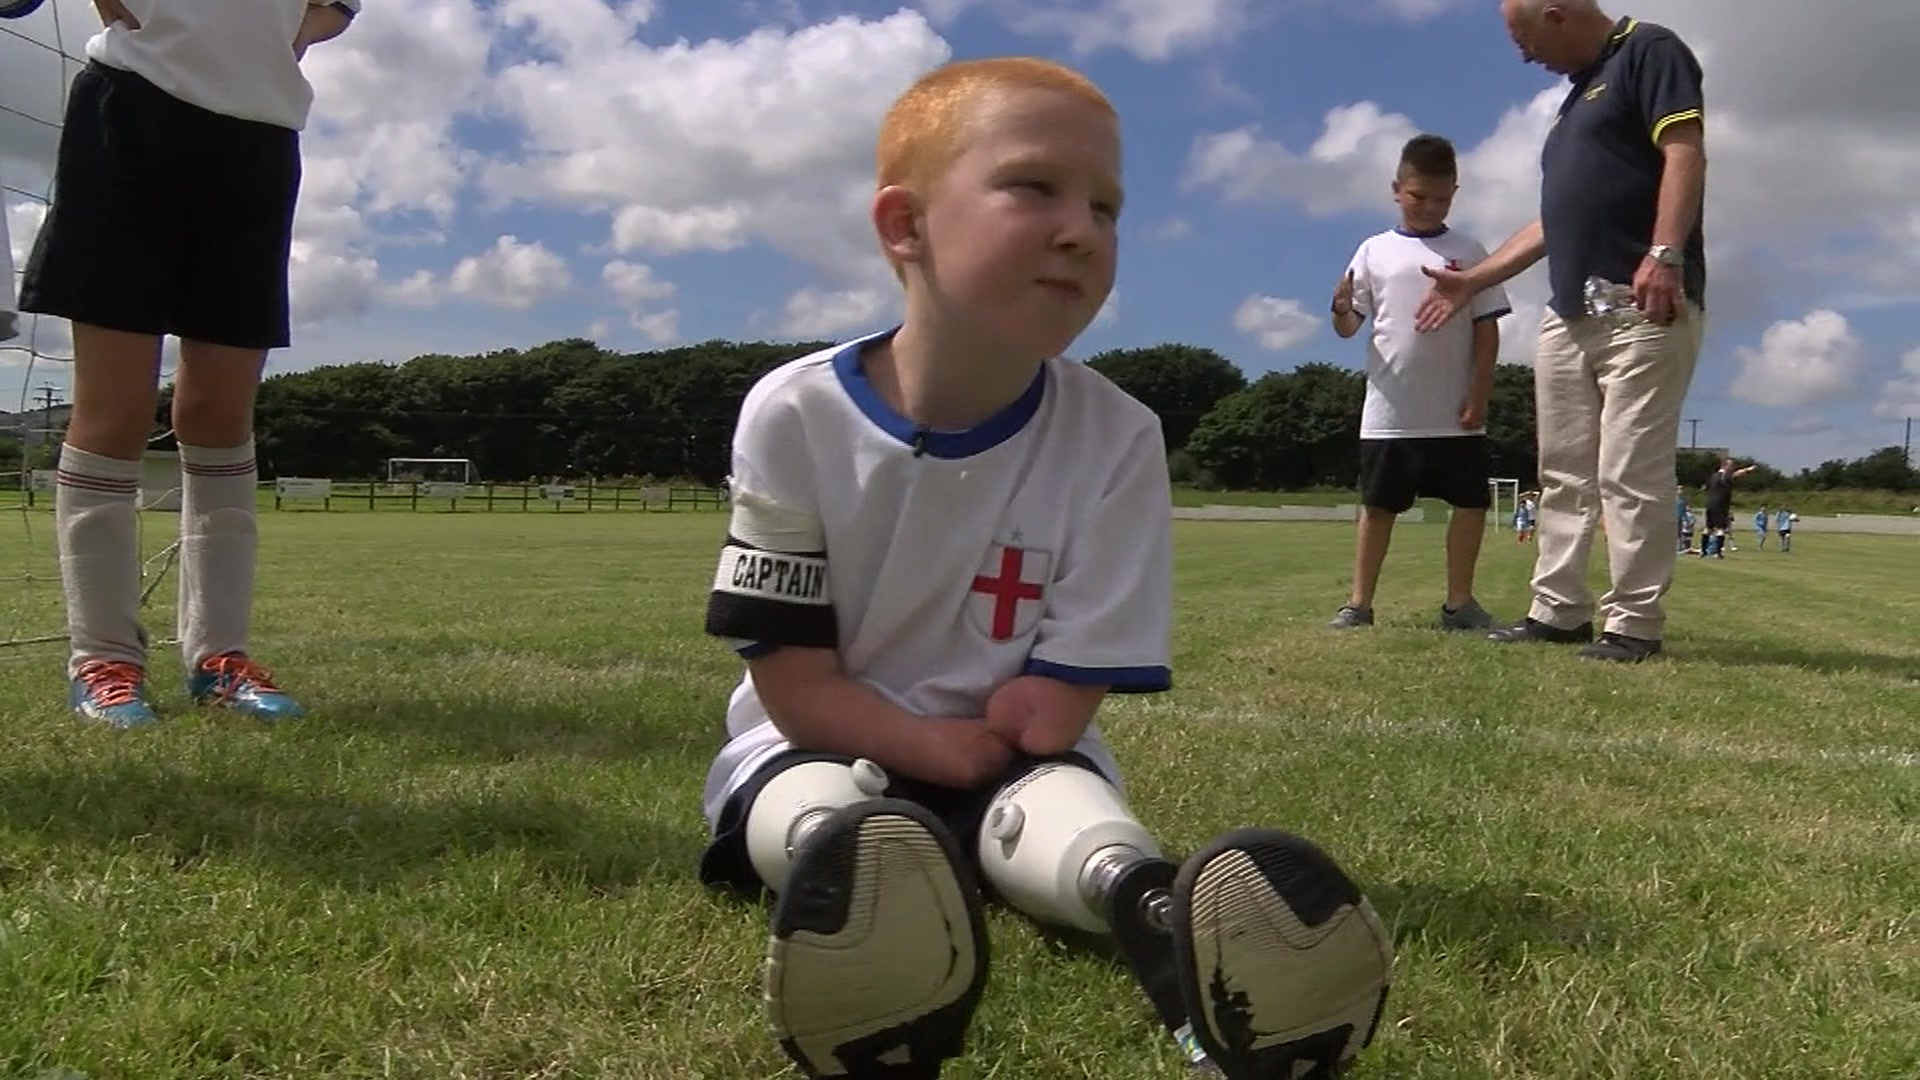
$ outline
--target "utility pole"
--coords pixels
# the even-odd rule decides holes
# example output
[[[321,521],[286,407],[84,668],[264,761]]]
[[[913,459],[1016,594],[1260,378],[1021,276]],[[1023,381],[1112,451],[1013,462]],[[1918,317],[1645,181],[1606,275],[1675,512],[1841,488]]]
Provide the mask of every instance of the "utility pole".
[[[35,449],[50,442],[55,431],[52,421],[52,410],[59,404],[58,391],[51,383],[43,383],[39,391],[43,416],[42,427],[38,433],[40,437],[31,444]],[[27,449],[29,445],[23,430],[23,451]],[[26,458],[23,452],[23,470],[26,463]]]
[[[1904,455],[1909,468],[1913,466],[1912,451],[1912,439],[1913,417],[1909,416],[1905,422],[1905,439],[1903,445]]]
[[[1689,418],[1685,422],[1692,425],[1690,447],[1694,449],[1698,449],[1698,437],[1697,439],[1698,426],[1702,421],[1697,418]]]

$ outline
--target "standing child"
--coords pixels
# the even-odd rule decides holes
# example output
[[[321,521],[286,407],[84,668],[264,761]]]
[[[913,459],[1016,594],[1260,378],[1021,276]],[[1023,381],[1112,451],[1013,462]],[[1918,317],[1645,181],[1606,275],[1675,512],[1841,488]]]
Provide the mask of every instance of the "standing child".
[[[359,9],[361,0],[95,0],[106,27],[86,43],[88,63],[73,80],[57,155],[53,201],[26,266],[20,308],[73,321],[73,409],[57,468],[55,519],[70,641],[70,704],[78,714],[122,729],[157,719],[147,695],[147,636],[139,618],[140,569],[135,501],[144,450],[152,433],[162,336],[182,340],[171,416],[182,470],[178,630],[191,698],[268,719],[298,716],[302,710],[251,657],[248,643],[257,542],[253,403],[268,351],[289,345],[288,257],[301,168],[300,139],[313,94],[298,64],[309,46],[341,34]]]
[[[1447,582],[1439,623],[1448,630],[1485,629],[1493,620],[1473,596],[1475,569],[1489,506],[1490,451],[1483,426],[1498,354],[1498,319],[1511,311],[1502,288],[1486,288],[1473,300],[1473,317],[1425,334],[1416,331],[1415,315],[1430,283],[1425,268],[1467,269],[1487,256],[1482,244],[1447,227],[1446,219],[1458,186],[1456,152],[1448,139],[1420,134],[1405,144],[1392,189],[1402,217],[1399,226],[1364,240],[1335,291],[1331,307],[1334,330],[1344,339],[1356,335],[1370,315],[1374,323],[1367,350],[1367,388],[1360,429],[1360,479],[1363,506],[1356,539],[1355,567],[1350,597],[1330,624],[1338,629],[1373,625],[1375,591],[1397,517],[1422,496],[1445,500],[1454,509],[1446,535]]]
[[[1757,538],[1757,549],[1764,550],[1769,528],[1769,510],[1763,505],[1757,511],[1754,520],[1754,527]]]
[[[1115,759],[1092,721],[1106,695],[1170,687],[1171,502],[1159,420],[1091,368],[1060,358],[1111,292],[1122,191],[1119,121],[1105,96],[1081,75],[1042,60],[1006,59],[953,63],[924,76],[892,106],[881,128],[872,225],[906,293],[902,324],[787,363],[750,389],[734,429],[731,520],[707,607],[707,631],[734,644],[747,668],[728,705],[727,740],[709,770],[702,803],[712,831],[700,874],[709,885],[775,893],[764,994],[781,1048],[811,1077],[934,1077],[963,1044],[989,972],[981,889],[1044,924],[1110,933],[1164,1024],[1233,1079],[1327,1075],[1371,1041],[1390,978],[1391,941],[1368,901],[1334,862],[1307,841],[1265,828],[1230,831],[1176,864],[1127,808]]]
[[[1535,526],[1536,516],[1536,506],[1532,493],[1526,493],[1517,502],[1514,517],[1514,525],[1517,543],[1524,544],[1531,542]]]
[[[1782,552],[1791,551],[1791,537],[1793,524],[1797,519],[1797,514],[1792,513],[1789,508],[1783,507],[1777,512],[1776,523],[1776,529],[1779,541],[1779,548]]]

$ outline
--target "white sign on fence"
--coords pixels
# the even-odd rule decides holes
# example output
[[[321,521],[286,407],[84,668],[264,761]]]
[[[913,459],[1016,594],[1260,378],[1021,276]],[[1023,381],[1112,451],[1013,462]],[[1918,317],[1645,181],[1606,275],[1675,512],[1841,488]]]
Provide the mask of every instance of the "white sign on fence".
[[[541,486],[541,496],[544,500],[556,503],[572,501],[575,497],[575,486],[570,484],[546,484]]]
[[[50,469],[37,469],[30,472],[30,484],[33,491],[42,493],[51,492],[55,489],[56,479],[56,470]]]
[[[330,499],[332,480],[323,478],[280,477],[275,480],[275,492],[277,497],[284,499]]]
[[[451,481],[426,481],[420,485],[420,494],[426,497],[436,499],[456,499],[469,495],[469,487],[465,482]]]

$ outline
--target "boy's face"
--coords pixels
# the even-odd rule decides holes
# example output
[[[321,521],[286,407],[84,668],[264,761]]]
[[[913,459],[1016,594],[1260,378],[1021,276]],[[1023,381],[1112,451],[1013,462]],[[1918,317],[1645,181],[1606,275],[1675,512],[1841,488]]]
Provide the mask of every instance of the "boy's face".
[[[1393,188],[1395,199],[1401,210],[1404,224],[1412,231],[1435,232],[1445,224],[1458,186],[1454,179],[1429,177],[1409,170],[1403,173],[1394,181]]]
[[[1062,353],[1093,319],[1113,288],[1117,259],[1116,223],[1122,197],[1120,136],[1115,118],[1069,95],[1053,91],[1020,89],[997,92],[979,102],[964,146],[924,200],[921,245],[913,261],[941,324],[966,328],[985,347],[1039,359]]]

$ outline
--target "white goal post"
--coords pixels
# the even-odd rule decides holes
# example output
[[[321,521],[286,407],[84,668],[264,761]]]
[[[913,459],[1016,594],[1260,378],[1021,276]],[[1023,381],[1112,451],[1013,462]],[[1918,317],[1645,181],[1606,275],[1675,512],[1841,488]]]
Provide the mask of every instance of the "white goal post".
[[[386,482],[390,484],[417,483],[420,494],[432,498],[460,498],[468,494],[471,487],[480,483],[479,473],[469,458],[390,457],[387,461]]]
[[[1488,521],[1489,527],[1497,530],[1506,528],[1511,525],[1518,498],[1518,480],[1514,478],[1490,478],[1488,482],[1490,487],[1491,505]],[[1503,491],[1505,500],[1503,510]]]

